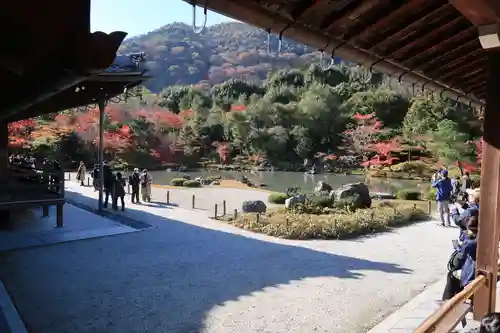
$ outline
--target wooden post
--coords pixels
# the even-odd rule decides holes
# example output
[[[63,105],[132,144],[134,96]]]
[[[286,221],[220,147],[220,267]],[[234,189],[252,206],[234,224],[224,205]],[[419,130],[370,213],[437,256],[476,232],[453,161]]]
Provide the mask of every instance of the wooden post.
[[[258,212],[256,215],[256,222],[259,223],[260,221],[260,215]]]
[[[170,191],[166,191],[166,203],[169,204],[170,204]]]
[[[91,187],[90,186],[90,177],[87,177],[87,186]]]
[[[226,214],[226,200],[223,200],[223,214],[221,215],[225,216]]]
[[[131,193],[130,189],[130,185],[131,184],[127,183],[127,194],[130,194]]]
[[[238,210],[236,209],[234,209],[234,220],[236,220],[238,216]]]
[[[500,231],[500,132],[497,127],[500,122],[500,95],[498,91],[500,72],[500,52],[496,51],[487,51],[488,59],[487,102],[484,114],[484,121],[481,176],[480,199],[480,221],[477,239],[478,244],[476,265],[477,273],[486,275],[488,283],[485,287],[480,288],[474,296],[474,319],[478,320],[488,313],[495,311],[498,262],[498,247]]]
[[[58,204],[56,207],[56,224],[57,228],[59,228],[63,227],[63,204]]]
[[[42,216],[44,217],[48,217],[49,215],[49,206],[45,205],[43,206],[42,207]]]
[[[71,173],[68,173],[68,181],[71,181]]]
[[[432,208],[431,203],[432,203],[429,199],[428,204],[428,213],[430,216],[431,212],[431,206]]]
[[[214,209],[214,218],[217,219],[218,217],[218,206],[219,205],[215,204]]]
[[[193,193],[192,198],[192,209],[195,209],[195,196]]]

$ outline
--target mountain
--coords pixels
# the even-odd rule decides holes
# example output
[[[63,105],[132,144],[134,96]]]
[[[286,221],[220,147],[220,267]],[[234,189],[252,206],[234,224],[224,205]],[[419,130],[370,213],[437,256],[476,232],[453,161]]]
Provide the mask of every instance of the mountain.
[[[175,23],[167,25],[146,34],[128,39],[121,46],[120,52],[145,52],[148,60],[148,66],[153,77],[146,85],[152,92],[158,92],[170,85],[176,85],[191,84],[208,87],[222,82],[232,78],[255,82],[265,79],[270,71],[284,68],[297,67],[312,60],[317,54],[316,50],[302,44],[296,43],[290,40],[283,40],[281,53],[277,56],[268,53],[268,37],[267,32],[242,23],[230,22],[207,27],[201,34],[194,33],[191,26],[181,23]],[[278,45],[278,37],[273,35],[271,39],[272,52],[276,52]]]

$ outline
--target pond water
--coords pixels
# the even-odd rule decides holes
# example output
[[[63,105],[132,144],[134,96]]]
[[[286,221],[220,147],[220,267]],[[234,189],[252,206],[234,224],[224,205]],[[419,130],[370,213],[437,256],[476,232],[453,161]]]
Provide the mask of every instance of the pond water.
[[[334,189],[349,183],[360,182],[365,182],[369,187],[372,192],[396,193],[400,189],[411,189],[420,190],[428,186],[426,182],[410,180],[401,180],[377,178],[365,178],[364,176],[333,174],[328,174],[306,175],[300,172],[259,172],[255,173],[231,171],[203,171],[193,172],[161,171],[152,171],[153,179],[153,184],[165,185],[169,185],[172,179],[188,175],[193,179],[197,177],[217,176],[221,176],[225,179],[233,179],[238,180],[245,175],[253,184],[266,184],[268,189],[281,192],[285,192],[287,188],[295,186],[299,187],[306,192],[310,192],[319,181],[323,181],[330,184]]]

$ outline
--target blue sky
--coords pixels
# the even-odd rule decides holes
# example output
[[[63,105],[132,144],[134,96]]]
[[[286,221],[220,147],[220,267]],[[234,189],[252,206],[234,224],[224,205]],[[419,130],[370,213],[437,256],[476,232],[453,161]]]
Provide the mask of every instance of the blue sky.
[[[174,22],[183,22],[188,24],[192,24],[192,6],[185,2],[180,0],[91,0],[91,30],[95,31],[99,30],[107,33],[119,30],[127,32],[129,37],[143,34],[156,29],[166,24]],[[209,11],[208,16],[207,25],[217,24],[223,22],[231,21],[231,19]],[[202,9],[197,7],[197,21],[201,23]]]

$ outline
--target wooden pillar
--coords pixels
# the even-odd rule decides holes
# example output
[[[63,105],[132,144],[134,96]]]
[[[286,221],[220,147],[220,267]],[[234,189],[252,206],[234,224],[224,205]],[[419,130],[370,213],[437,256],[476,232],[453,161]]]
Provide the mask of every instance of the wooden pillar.
[[[482,160],[480,197],[480,213],[479,232],[477,238],[478,243],[477,256],[477,273],[487,275],[488,285],[480,289],[474,297],[474,318],[478,320],[488,313],[495,311],[498,262],[498,248],[500,232],[500,132],[497,128],[500,124],[500,95],[497,90],[500,85],[500,51],[491,49],[488,53],[488,66],[487,99],[484,117],[484,131],[483,136],[484,142]]]

